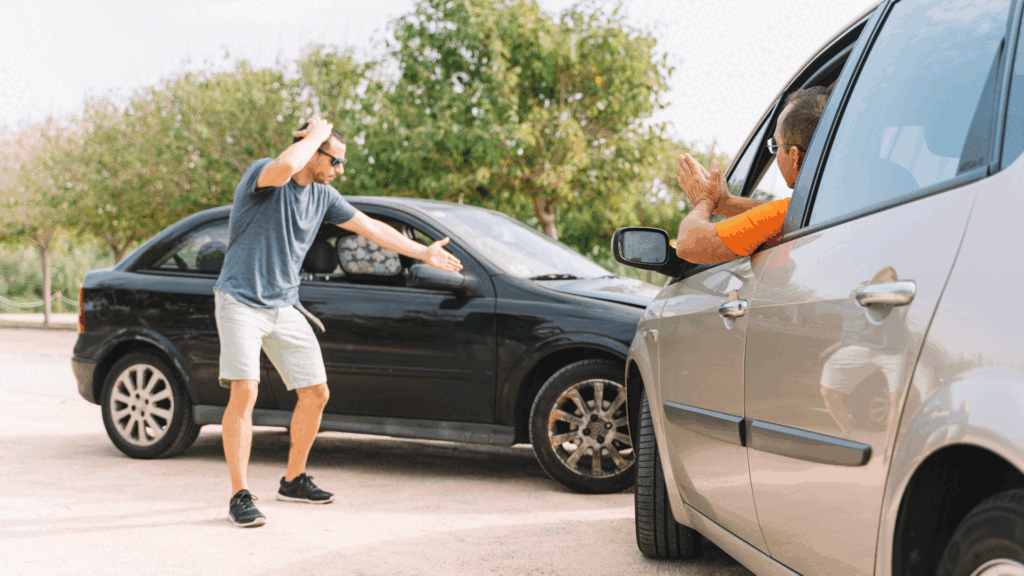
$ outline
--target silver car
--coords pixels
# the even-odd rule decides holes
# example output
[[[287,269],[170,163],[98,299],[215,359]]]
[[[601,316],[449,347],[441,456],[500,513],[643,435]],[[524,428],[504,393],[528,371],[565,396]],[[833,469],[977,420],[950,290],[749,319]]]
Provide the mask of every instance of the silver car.
[[[658,271],[672,278],[643,314],[627,360],[627,390],[633,445],[637,447],[636,534],[641,552],[655,558],[688,558],[700,553],[701,534],[757,574],[1022,576],[1024,570],[1024,307],[1016,303],[1024,278],[1024,43],[1018,39],[1024,2],[1017,0],[886,0],[851,23],[808,60],[769,107],[727,173],[733,193],[791,197],[781,243],[727,263],[696,266],[678,259],[665,231],[647,228],[620,229],[612,240],[617,260],[639,268]],[[787,189],[765,144],[774,131],[783,96],[808,85],[834,87],[793,190]]]

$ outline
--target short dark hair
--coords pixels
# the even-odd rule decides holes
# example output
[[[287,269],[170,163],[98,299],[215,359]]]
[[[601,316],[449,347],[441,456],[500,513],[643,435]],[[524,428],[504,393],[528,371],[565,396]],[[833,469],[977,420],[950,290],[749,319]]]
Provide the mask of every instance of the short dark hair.
[[[328,141],[332,137],[340,141],[340,143],[345,144],[347,143],[345,136],[340,132],[336,129],[332,128],[331,135],[324,142],[320,144],[321,146]],[[309,122],[305,122],[299,127],[297,131],[303,130],[309,126]],[[298,142],[303,138],[293,137],[293,143]]]
[[[796,145],[805,151],[824,110],[830,94],[830,89],[820,86],[815,86],[796,91],[787,96],[784,102],[784,109],[789,106],[789,110],[780,129],[784,144]]]

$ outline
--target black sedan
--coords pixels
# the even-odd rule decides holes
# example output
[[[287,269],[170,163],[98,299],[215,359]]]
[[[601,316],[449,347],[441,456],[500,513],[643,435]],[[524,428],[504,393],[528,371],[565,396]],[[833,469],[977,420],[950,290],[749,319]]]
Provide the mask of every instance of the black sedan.
[[[377,246],[334,225],[323,225],[303,264],[300,302],[324,324],[319,337],[331,392],[321,429],[495,445],[531,442],[543,468],[555,480],[576,491],[595,493],[619,491],[633,484],[634,455],[627,425],[624,364],[639,318],[658,289],[650,284],[615,276],[569,248],[498,212],[453,203],[395,198],[349,197],[358,209],[424,244],[449,236],[448,249],[464,263],[462,274],[446,273]],[[72,362],[82,397],[101,406],[104,423],[114,445],[132,458],[156,458],[174,455],[191,446],[203,424],[219,424],[229,395],[218,383],[219,342],[214,317],[213,289],[227,244],[229,205],[196,213],[165,229],[112,268],[90,271],[82,285],[79,335]],[[296,400],[264,355],[261,385],[253,417],[255,425],[288,426]]]

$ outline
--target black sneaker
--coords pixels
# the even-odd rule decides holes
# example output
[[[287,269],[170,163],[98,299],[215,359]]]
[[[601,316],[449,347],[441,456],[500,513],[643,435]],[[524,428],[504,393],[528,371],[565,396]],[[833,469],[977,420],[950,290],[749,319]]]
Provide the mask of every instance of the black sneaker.
[[[315,504],[326,504],[334,501],[334,495],[328,492],[322,490],[313,484],[312,478],[303,473],[287,483],[282,476],[279,492],[277,494],[277,500],[296,502],[301,502]]]
[[[265,517],[258,511],[253,502],[257,498],[244,489],[238,492],[231,498],[229,508],[229,518],[235,525],[243,527],[255,527],[264,525],[266,521]]]

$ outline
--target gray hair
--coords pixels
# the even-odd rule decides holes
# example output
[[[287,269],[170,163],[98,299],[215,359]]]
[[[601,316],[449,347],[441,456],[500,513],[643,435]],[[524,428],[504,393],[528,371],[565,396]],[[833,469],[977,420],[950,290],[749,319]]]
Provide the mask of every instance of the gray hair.
[[[785,144],[797,145],[805,151],[823,112],[831,91],[823,86],[815,86],[796,91],[787,96],[784,103],[784,109],[789,106],[789,110],[785,117],[785,122],[780,127],[780,131]]]

